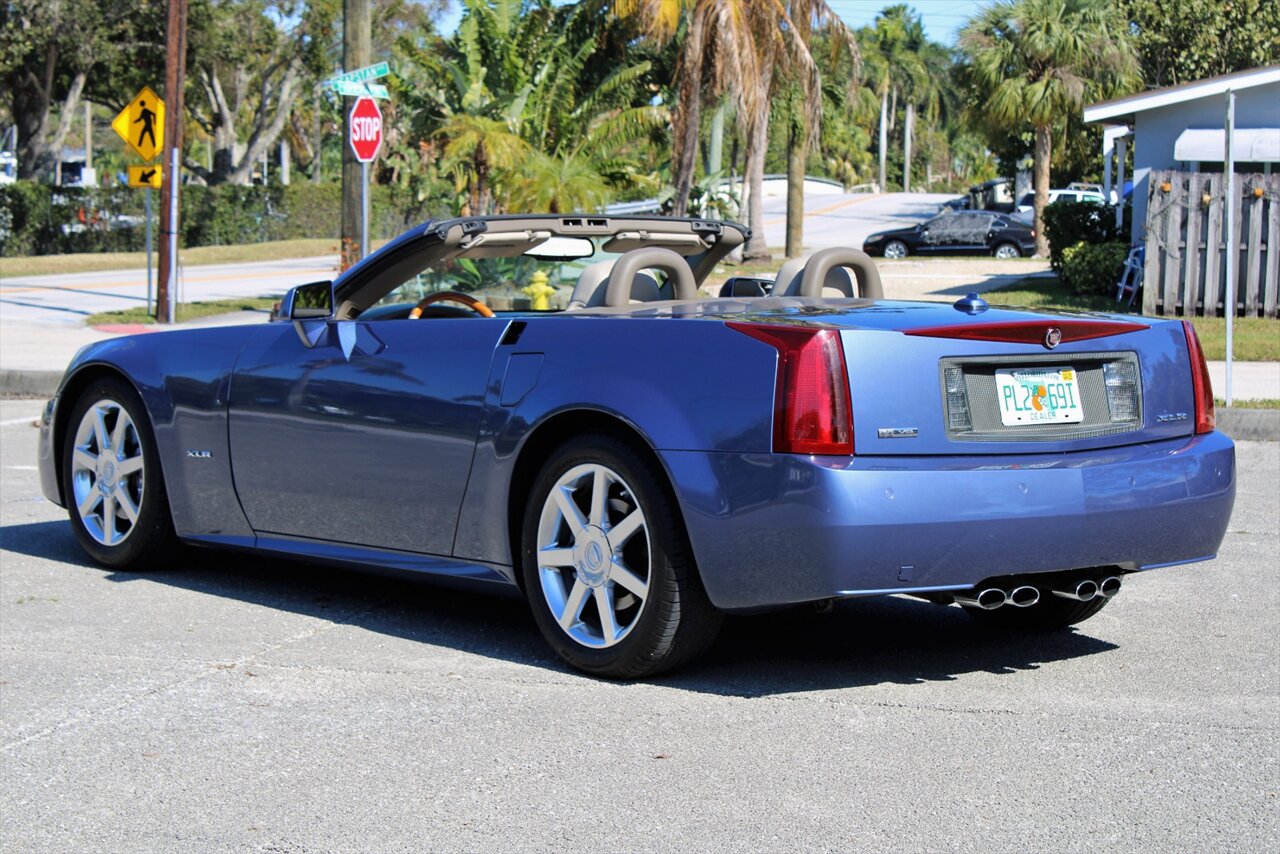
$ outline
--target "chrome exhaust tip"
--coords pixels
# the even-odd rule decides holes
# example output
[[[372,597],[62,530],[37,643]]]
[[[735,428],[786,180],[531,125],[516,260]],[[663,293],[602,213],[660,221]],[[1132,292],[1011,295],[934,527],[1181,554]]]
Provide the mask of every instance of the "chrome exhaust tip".
[[[1110,576],[1101,580],[1099,584],[1098,595],[1108,598],[1115,596],[1121,590],[1122,582],[1120,578],[1116,576]]]
[[[1082,602],[1091,601],[1099,592],[1099,584],[1092,580],[1086,579],[1077,583],[1074,587],[1066,589],[1052,589],[1053,595]]]
[[[987,588],[977,592],[974,596],[955,595],[953,600],[962,606],[978,608],[984,610],[994,610],[1006,604],[1007,596],[1005,592],[998,588]]]
[[[1023,585],[1013,589],[1009,594],[1007,602],[1014,607],[1023,608],[1030,607],[1038,603],[1040,599],[1040,592],[1037,587],[1030,585]]]

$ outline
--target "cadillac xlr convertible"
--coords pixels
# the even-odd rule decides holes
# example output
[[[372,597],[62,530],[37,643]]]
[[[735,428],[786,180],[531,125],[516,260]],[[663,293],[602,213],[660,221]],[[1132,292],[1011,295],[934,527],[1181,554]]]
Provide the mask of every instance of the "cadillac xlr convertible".
[[[268,323],[121,337],[89,346],[76,355],[43,417],[39,458],[44,493],[69,511],[72,532],[92,559],[114,568],[165,567],[181,544],[236,549],[390,573],[410,573],[524,596],[550,646],[575,668],[609,677],[636,678],[684,664],[710,644],[724,615],[844,598],[908,594],[963,608],[976,619],[1011,630],[1058,630],[1098,613],[1132,573],[1212,558],[1224,535],[1235,493],[1234,445],[1214,428],[1214,405],[1204,357],[1191,325],[1135,316],[1057,315],[995,307],[972,295],[953,304],[886,300],[874,262],[856,249],[828,249],[785,263],[774,277],[732,277],[703,299],[698,288],[749,232],[734,223],[657,217],[531,215],[438,220],[416,227],[334,280],[293,287]],[[534,310],[522,293],[561,295],[562,309]]]

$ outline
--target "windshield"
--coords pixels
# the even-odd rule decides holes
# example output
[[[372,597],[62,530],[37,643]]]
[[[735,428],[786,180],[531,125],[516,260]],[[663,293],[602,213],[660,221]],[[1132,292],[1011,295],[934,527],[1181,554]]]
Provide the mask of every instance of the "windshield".
[[[540,303],[534,291],[539,284],[560,291],[571,291],[584,270],[591,264],[618,258],[620,254],[601,251],[598,241],[592,240],[596,251],[589,257],[574,259],[535,258],[529,255],[498,258],[458,258],[438,264],[407,279],[382,297],[375,305],[415,304],[428,294],[440,291],[458,291],[470,294],[495,307],[509,307],[524,310],[555,310],[539,308]],[[557,300],[548,300],[549,306],[555,306]]]

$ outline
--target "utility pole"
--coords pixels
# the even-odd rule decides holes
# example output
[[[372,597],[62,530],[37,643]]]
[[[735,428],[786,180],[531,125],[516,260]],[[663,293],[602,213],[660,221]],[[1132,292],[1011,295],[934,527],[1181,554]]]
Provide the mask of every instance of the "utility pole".
[[[180,157],[182,146],[182,119],[184,111],[183,89],[187,42],[187,0],[168,0],[166,66],[164,95],[166,102],[160,214],[159,271],[156,298],[156,318],[158,323],[172,323],[175,319],[175,287],[176,283]]]
[[[343,98],[342,114],[343,118],[341,227],[341,266],[344,270],[360,258],[362,165],[348,143],[351,138],[350,114],[355,99]],[[369,65],[371,61],[371,39],[370,0],[344,0],[343,71],[351,71]]]

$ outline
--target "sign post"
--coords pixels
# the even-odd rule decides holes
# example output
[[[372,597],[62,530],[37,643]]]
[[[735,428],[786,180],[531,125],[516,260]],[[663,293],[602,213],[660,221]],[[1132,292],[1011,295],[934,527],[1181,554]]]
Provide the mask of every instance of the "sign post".
[[[357,159],[362,164],[362,193],[361,200],[362,220],[361,243],[361,259],[368,255],[369,216],[369,162],[375,159],[383,139],[382,122],[382,114],[374,98],[366,96],[358,98],[350,114],[350,145]]]
[[[145,86],[113,120],[112,127],[128,146],[149,164],[164,147],[165,104],[150,87]],[[163,167],[159,165],[128,165],[128,185],[133,188],[145,188],[147,291],[147,310],[149,315],[152,310],[153,276],[152,266],[153,224],[152,190],[162,186]]]

